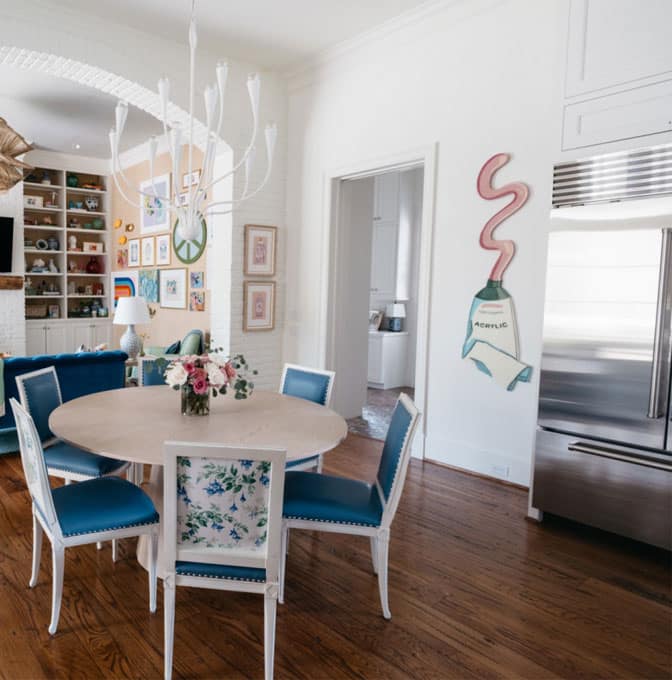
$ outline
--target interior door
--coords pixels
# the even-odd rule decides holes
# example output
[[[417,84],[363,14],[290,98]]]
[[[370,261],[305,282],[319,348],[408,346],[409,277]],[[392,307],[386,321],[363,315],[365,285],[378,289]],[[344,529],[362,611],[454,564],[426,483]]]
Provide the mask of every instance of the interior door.
[[[636,446],[664,450],[668,411],[669,345],[669,315],[660,328],[662,274],[669,265],[665,263],[665,246],[670,232],[646,230],[559,231],[550,234],[544,328],[544,349],[541,372],[539,424],[544,427]]]

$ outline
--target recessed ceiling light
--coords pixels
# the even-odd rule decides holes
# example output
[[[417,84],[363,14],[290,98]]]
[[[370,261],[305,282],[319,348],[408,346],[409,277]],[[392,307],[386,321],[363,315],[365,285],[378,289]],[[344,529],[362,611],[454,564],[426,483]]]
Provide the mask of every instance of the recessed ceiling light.
[[[73,147],[75,150],[79,150],[81,147],[82,146],[78,143],[74,143],[73,146]]]

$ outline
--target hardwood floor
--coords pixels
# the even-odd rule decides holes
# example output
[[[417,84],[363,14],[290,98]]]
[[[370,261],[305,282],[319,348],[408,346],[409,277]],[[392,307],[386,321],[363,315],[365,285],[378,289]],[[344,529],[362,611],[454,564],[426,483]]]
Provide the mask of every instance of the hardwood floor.
[[[390,551],[390,622],[382,619],[367,539],[294,531],[291,539],[285,604],[278,607],[275,677],[311,680],[343,678],[399,679],[480,678],[670,678],[672,632],[669,554],[554,518],[540,525],[525,520],[526,494],[522,490],[433,465],[413,461],[393,530]],[[163,627],[161,587],[157,615],[149,615],[147,577],[135,560],[133,541],[122,542],[120,562],[112,564],[109,545],[99,552],[92,546],[67,550],[63,605],[58,635],[52,638],[46,633],[50,611],[50,553],[45,543],[39,584],[29,590],[31,531],[30,508],[18,456],[0,457],[0,677],[15,680],[45,678],[158,678],[162,675]],[[179,588],[177,594],[174,678],[261,678],[263,674],[263,600],[258,596]],[[327,472],[372,479],[382,443],[351,435],[341,447],[325,457]]]

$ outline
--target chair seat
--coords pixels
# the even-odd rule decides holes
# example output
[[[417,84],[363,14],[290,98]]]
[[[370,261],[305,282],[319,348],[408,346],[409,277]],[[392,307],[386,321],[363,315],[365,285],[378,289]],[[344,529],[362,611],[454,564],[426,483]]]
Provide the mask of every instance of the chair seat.
[[[362,481],[302,471],[287,471],[285,478],[283,517],[333,523],[372,526],[379,526],[383,511],[376,488]]]
[[[315,456],[310,456],[300,459],[287,462],[285,467],[288,469],[309,463],[313,463],[317,464],[319,459],[319,455],[313,455]]]
[[[85,475],[93,478],[105,476],[112,473],[126,465],[125,462],[88,452],[63,442],[58,442],[44,449],[44,457],[48,469],[56,469],[67,472]]]
[[[176,574],[181,575],[214,578],[219,579],[254,582],[266,582],[266,573],[265,569],[214,564],[182,561],[176,561]]]
[[[52,495],[55,509],[64,537],[157,523],[159,516],[149,496],[136,485],[117,477],[104,477],[52,489]]]

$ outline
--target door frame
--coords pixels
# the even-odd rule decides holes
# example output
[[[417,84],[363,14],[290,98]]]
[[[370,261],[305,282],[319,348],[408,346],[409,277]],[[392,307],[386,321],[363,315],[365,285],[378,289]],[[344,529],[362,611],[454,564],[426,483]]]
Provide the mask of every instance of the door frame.
[[[425,458],[426,429],[428,406],[428,379],[430,331],[431,290],[437,173],[438,142],[390,155],[355,162],[325,171],[323,186],[323,206],[322,225],[324,234],[320,283],[321,292],[319,346],[320,365],[331,368],[334,360],[336,337],[336,310],[334,285],[338,269],[341,265],[338,248],[341,213],[341,181],[376,175],[386,172],[420,166],[424,168],[423,183],[423,203],[421,224],[418,281],[418,307],[415,373],[415,401],[421,415],[418,432],[412,447],[412,455],[417,458]]]

